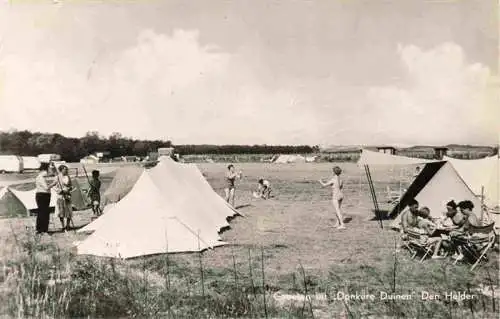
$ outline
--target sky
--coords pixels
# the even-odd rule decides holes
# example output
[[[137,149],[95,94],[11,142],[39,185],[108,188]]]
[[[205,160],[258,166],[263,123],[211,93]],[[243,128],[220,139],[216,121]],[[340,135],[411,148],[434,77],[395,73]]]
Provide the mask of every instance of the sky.
[[[58,133],[78,137],[89,131],[97,131],[106,136],[118,131],[125,136],[144,139],[170,139],[175,144],[287,144],[333,145],[364,144],[435,145],[452,143],[469,144],[497,144],[500,135],[499,22],[498,0],[300,0],[279,1],[275,0],[230,1],[226,0],[87,1],[3,0],[0,4],[0,130],[16,129]]]

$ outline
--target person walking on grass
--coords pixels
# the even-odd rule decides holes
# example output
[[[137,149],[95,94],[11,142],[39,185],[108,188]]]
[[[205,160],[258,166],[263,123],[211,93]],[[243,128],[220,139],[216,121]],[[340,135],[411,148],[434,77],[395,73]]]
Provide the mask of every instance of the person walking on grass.
[[[68,167],[64,165],[60,165],[58,171],[59,169],[59,175],[57,178],[57,193],[56,212],[61,222],[63,232],[64,231],[70,230],[70,224],[72,220],[72,204],[71,199],[72,183],[68,173]],[[66,218],[66,224],[63,222]]]
[[[42,162],[39,169],[40,171],[35,180],[36,190],[35,199],[37,206],[36,229],[37,234],[48,233],[48,229],[50,220],[50,211],[51,189],[57,185],[57,180],[50,182],[48,181],[48,177],[54,173],[52,170],[55,169],[48,163]]]
[[[344,196],[343,195],[343,181],[340,176],[342,172],[341,168],[336,165],[333,169],[333,176],[327,183],[323,182],[323,180],[319,180],[320,184],[324,187],[331,186],[332,190],[332,201],[335,211],[337,219],[337,224],[336,222],[337,229],[346,229],[344,222],[341,208]]]
[[[228,171],[226,172],[225,179],[226,183],[225,192],[225,199],[227,203],[231,203],[231,204],[234,208],[235,190],[235,182],[236,178],[240,178],[241,180],[242,174],[241,170],[237,173],[236,174],[235,168],[233,164],[231,164],[227,166]]]
[[[100,172],[97,170],[93,170],[92,173],[92,178],[89,182],[89,186],[90,188],[88,194],[91,203],[94,216],[100,216],[102,212],[100,206],[101,195],[100,194],[101,182],[99,178]]]

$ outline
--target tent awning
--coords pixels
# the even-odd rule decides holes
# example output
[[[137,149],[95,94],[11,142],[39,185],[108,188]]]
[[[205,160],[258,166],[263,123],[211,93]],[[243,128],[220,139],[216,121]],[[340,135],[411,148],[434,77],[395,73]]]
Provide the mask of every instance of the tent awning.
[[[362,165],[407,165],[422,164],[440,162],[440,160],[432,160],[417,158],[413,158],[404,156],[394,155],[367,150],[363,149],[359,160],[357,164],[361,166]]]

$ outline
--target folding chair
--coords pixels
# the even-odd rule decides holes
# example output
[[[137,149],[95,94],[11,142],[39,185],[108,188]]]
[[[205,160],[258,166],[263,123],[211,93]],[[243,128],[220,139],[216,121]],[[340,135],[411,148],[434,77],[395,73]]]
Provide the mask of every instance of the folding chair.
[[[487,261],[487,252],[494,246],[496,239],[496,235],[494,228],[495,223],[491,223],[484,226],[469,226],[469,233],[462,236],[453,236],[451,239],[453,244],[460,248],[465,258],[473,264],[470,270],[474,270],[479,264],[483,260]],[[457,259],[454,263],[455,265],[458,261]]]
[[[422,256],[418,262],[423,262],[433,251],[435,247],[437,242],[429,241],[430,237],[422,230],[416,229],[410,229],[405,233],[408,237],[407,241],[403,243],[403,247],[407,248],[412,254],[411,259],[414,259],[417,255],[421,254]]]

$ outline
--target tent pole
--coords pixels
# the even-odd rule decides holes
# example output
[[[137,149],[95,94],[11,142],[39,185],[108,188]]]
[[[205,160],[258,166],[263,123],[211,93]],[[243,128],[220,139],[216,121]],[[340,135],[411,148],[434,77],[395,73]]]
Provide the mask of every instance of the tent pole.
[[[380,217],[380,212],[373,183],[371,176],[370,170],[368,165],[365,165],[365,170],[367,177],[370,189],[371,195],[373,202],[375,211],[380,223],[381,228],[383,228],[383,225],[382,220]]]
[[[484,186],[481,186],[481,215],[480,217],[481,225],[483,224],[484,216]]]

